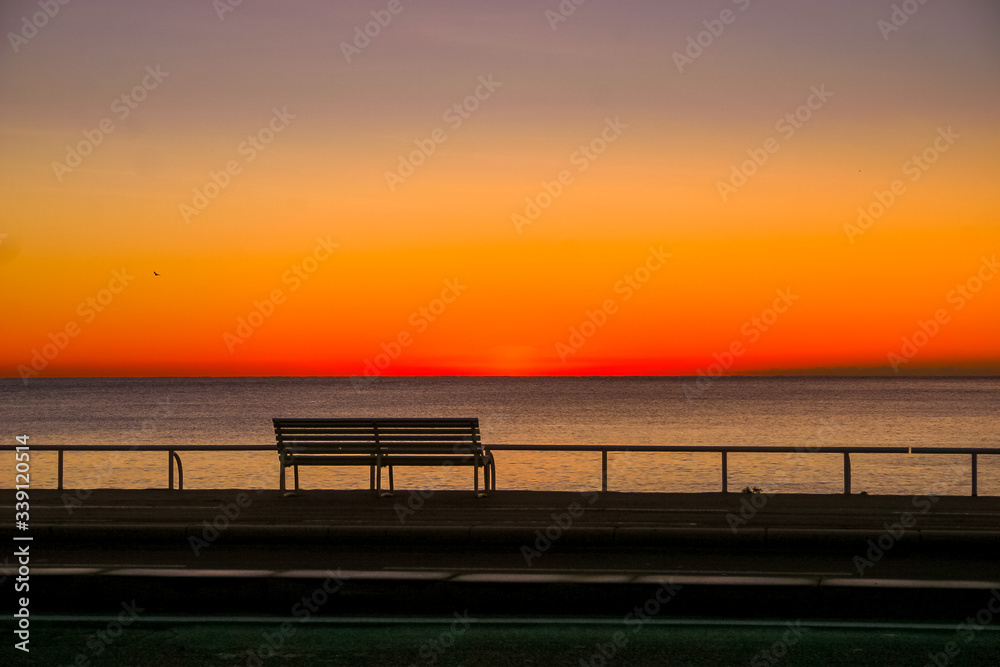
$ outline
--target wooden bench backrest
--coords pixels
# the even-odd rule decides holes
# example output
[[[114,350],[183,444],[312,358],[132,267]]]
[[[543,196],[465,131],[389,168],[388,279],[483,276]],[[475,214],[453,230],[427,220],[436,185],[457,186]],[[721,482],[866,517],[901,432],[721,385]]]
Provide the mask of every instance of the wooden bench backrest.
[[[468,454],[482,452],[478,418],[393,418],[371,419],[337,418],[274,418],[273,422],[278,449],[288,449],[292,454],[360,454],[380,452],[384,454]]]

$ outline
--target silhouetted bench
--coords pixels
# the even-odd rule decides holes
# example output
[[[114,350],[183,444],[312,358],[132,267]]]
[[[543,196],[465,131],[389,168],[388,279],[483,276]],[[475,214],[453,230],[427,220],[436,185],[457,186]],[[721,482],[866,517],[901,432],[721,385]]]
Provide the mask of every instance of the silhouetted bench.
[[[395,418],[373,419],[333,418],[273,418],[279,461],[281,491],[286,494],[285,472],[287,467],[294,467],[295,492],[299,489],[298,466],[303,465],[366,466],[370,467],[370,489],[381,491],[381,468],[389,468],[390,493],[393,489],[393,466],[473,466],[475,493],[479,495],[479,469],[483,470],[484,494],[495,486],[494,457],[481,444],[478,418]]]

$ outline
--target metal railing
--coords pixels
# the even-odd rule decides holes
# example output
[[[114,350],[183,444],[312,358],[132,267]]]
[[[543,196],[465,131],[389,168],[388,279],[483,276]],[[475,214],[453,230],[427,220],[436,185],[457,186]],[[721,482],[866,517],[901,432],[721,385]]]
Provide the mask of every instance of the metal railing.
[[[28,451],[56,451],[58,456],[57,489],[61,491],[64,487],[64,452],[131,452],[135,453],[152,452],[167,452],[168,474],[168,489],[174,489],[174,464],[176,462],[178,482],[178,490],[183,490],[183,469],[181,460],[178,452],[185,451],[230,451],[234,452],[253,451],[276,451],[275,445],[253,445],[235,446],[213,445],[150,445],[141,447],[122,445],[85,445],[75,446],[53,445],[36,445],[32,444]],[[0,445],[0,451],[15,451],[16,445]]]
[[[484,447],[489,451],[582,452],[600,453],[602,458],[602,491],[608,491],[608,452],[650,452],[721,453],[721,491],[728,493],[728,455],[732,453],[843,454],[844,494],[851,494],[851,454],[894,454],[969,455],[971,459],[971,496],[978,496],[978,456],[983,455],[1000,455],[1000,448],[983,448],[963,447],[955,448],[922,446],[916,447],[894,446],[825,446],[809,447],[777,446],[694,446],[672,445],[551,445],[497,444]],[[174,489],[174,462],[177,466],[178,490],[183,490],[183,469],[178,452],[186,451],[227,452],[266,451],[276,452],[276,445],[250,445],[236,446],[214,445],[152,445],[140,447],[120,445],[89,445],[75,446],[53,445],[30,445],[30,451],[58,451],[58,489],[63,490],[64,474],[64,452],[168,452],[168,489]],[[15,451],[16,445],[0,445],[0,451]]]
[[[887,446],[818,446],[814,447],[772,446],[699,446],[667,445],[533,445],[499,444],[486,447],[492,451],[573,451],[600,452],[602,456],[602,491],[607,491],[608,452],[660,452],[721,453],[721,491],[728,494],[728,453],[843,454],[844,494],[851,494],[851,454],[963,454],[971,456],[971,496],[978,496],[978,455],[1000,455],[1000,448],[963,448]]]

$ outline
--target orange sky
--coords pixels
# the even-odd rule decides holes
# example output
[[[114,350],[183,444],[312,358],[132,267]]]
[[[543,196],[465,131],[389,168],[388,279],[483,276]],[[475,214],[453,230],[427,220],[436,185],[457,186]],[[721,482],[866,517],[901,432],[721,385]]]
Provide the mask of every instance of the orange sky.
[[[627,10],[590,2],[553,29],[538,3],[408,4],[348,63],[340,46],[379,8],[365,3],[288,2],[282,12],[245,3],[219,19],[209,2],[154,8],[107,0],[63,9],[32,36],[0,54],[0,184],[5,204],[0,231],[0,303],[7,318],[0,353],[6,377],[196,375],[513,374],[681,374],[894,366],[905,373],[951,366],[962,372],[996,371],[1000,362],[1000,295],[997,199],[1000,93],[1000,12],[989,2],[926,4],[886,39],[878,25],[892,9],[857,0],[830,8],[793,3],[629,3]],[[673,57],[729,7],[735,18],[681,72]],[[10,2],[0,12],[7,35],[36,5]]]

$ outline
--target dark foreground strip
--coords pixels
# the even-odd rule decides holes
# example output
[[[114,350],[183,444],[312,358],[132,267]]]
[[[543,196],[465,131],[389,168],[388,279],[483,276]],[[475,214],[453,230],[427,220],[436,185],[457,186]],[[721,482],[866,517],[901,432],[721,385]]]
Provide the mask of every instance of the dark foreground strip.
[[[395,615],[449,615],[456,609],[468,610],[475,616],[530,616],[539,617],[644,615],[664,619],[695,618],[797,618],[823,620],[949,622],[983,606],[985,599],[996,596],[1000,604],[999,581],[930,581],[801,576],[773,577],[640,575],[589,575],[486,572],[474,574],[384,571],[364,572],[263,572],[132,569],[89,574],[72,571],[57,574],[34,570],[32,580],[32,614],[115,614],[124,602],[133,602],[150,615],[266,615],[316,618],[352,615],[378,616],[389,610]]]

